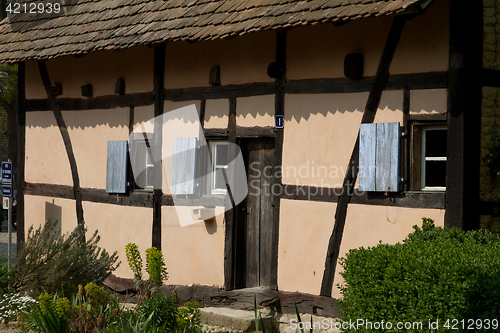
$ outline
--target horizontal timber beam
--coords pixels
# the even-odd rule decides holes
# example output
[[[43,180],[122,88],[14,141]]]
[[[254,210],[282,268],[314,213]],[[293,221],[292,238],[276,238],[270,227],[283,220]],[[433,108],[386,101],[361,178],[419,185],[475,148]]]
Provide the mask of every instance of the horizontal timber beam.
[[[171,101],[190,101],[206,99],[216,99],[246,97],[276,94],[276,88],[275,83],[260,82],[256,83],[175,89],[165,89],[165,99]],[[347,93],[369,92],[374,78],[369,76],[356,80],[349,78],[328,78],[287,80],[286,93],[291,94]],[[109,95],[90,98],[56,98],[62,111],[73,111],[103,109],[110,109],[122,107],[133,107],[153,105],[153,92],[119,95]],[[418,89],[434,89],[447,88],[448,76],[447,71],[436,72],[391,75],[385,90],[404,90],[405,86],[411,90]],[[51,111],[49,99],[27,99],[26,104],[26,111]]]
[[[342,78],[301,79],[299,80],[291,80],[287,82],[286,93],[293,94],[308,94],[331,93],[348,93],[369,92],[373,84],[374,77],[364,77],[360,79]],[[410,90],[423,89],[434,89],[447,88],[448,82],[448,73],[445,71],[441,72],[418,73],[406,74],[401,74],[391,75],[384,90],[404,90],[407,86]]]
[[[349,203],[356,204],[386,206],[412,208],[445,209],[445,192],[405,192],[385,195],[385,193],[373,192],[358,192],[355,189]],[[336,203],[339,197],[342,193],[342,188],[335,188],[321,187],[302,185],[292,185],[288,184],[282,186],[281,199],[312,201],[321,202],[329,202]]]
[[[153,94],[149,92],[145,93],[141,93],[121,95],[109,95],[90,98],[86,99],[76,98],[56,98],[62,111],[76,111],[102,109],[110,109],[122,107],[135,107],[151,105],[153,104]],[[27,111],[48,111],[52,109],[48,99],[28,99],[26,102]]]
[[[236,138],[255,138],[268,137],[272,138],[276,136],[276,132],[275,128],[271,127],[246,127],[236,126]],[[205,137],[210,138],[223,138],[227,139],[229,134],[229,130],[221,128],[210,128],[208,129],[204,129],[204,133]]]
[[[228,98],[245,97],[275,94],[276,90],[274,82],[270,83],[264,82],[259,82],[255,83],[252,83],[236,85],[227,85],[215,86],[199,87],[176,89],[165,89],[165,99],[172,101],[186,101],[206,99],[215,99]]]
[[[89,202],[109,204],[125,206],[144,207],[153,208],[152,200],[153,192],[145,191],[138,191],[131,193],[118,195],[106,193],[105,189],[85,188],[81,188],[82,200]],[[75,199],[72,186],[40,183],[33,183],[25,182],[25,194],[29,195],[50,197],[54,198]],[[193,201],[194,197],[175,196],[175,204],[178,206],[199,206],[199,202]],[[209,197],[203,198],[203,203],[208,206],[223,206],[225,201],[224,197]],[[174,206],[174,197],[171,195],[161,195],[161,206]]]

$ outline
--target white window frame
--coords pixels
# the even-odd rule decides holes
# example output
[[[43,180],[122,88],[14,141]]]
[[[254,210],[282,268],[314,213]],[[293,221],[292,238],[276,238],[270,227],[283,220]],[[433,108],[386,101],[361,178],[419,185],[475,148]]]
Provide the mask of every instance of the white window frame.
[[[144,184],[147,184],[147,174],[148,176],[147,169],[149,167],[154,167],[154,163],[148,163],[148,157],[150,149],[153,149],[153,133],[149,132],[140,132],[142,133],[136,132],[138,133],[134,133],[133,142],[134,147],[137,147],[138,142],[144,142],[145,138],[148,138],[146,151],[144,152],[144,156],[137,156],[134,158],[140,158],[141,167],[144,164],[144,175],[141,176]],[[132,180],[134,183],[134,191],[150,191],[154,190],[154,186],[152,185],[144,187],[140,187],[138,183],[134,176]],[[131,160],[130,163],[137,163]]]
[[[148,142],[147,151],[146,149],[144,161],[145,165],[145,170],[144,175],[145,179],[144,180],[144,184],[147,184],[148,176],[148,168],[152,168],[154,173],[154,163],[148,163],[148,159],[151,154],[153,147],[153,144],[150,142]],[[148,185],[143,189],[149,190],[153,190],[154,185]]]
[[[437,125],[433,126],[431,125],[429,126],[422,126],[422,130],[421,155],[421,190],[426,191],[446,191],[446,187],[438,186],[425,186],[426,172],[426,161],[447,161],[447,156],[441,157],[426,157],[426,150],[425,152],[426,144],[426,135],[428,131],[437,130],[447,130],[447,127],[443,125]]]
[[[212,176],[210,182],[210,193],[213,194],[225,194],[227,193],[227,189],[219,189],[215,188],[216,182],[217,181],[216,177],[216,173],[217,169],[223,169],[227,170],[228,169],[228,165],[217,165],[216,162],[217,146],[225,145],[228,146],[228,142],[226,141],[211,141],[209,142],[210,148],[211,166],[211,170]]]

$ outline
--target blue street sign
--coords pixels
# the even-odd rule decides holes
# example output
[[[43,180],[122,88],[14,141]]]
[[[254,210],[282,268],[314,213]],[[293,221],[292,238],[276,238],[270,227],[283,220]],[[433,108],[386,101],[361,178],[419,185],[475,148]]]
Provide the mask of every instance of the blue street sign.
[[[12,186],[8,186],[2,185],[2,194],[3,196],[12,197],[13,190],[12,192]]]
[[[279,129],[283,129],[284,127],[284,116],[282,115],[275,115],[275,128]]]
[[[2,185],[12,186],[12,162],[3,162],[1,163],[2,177]]]

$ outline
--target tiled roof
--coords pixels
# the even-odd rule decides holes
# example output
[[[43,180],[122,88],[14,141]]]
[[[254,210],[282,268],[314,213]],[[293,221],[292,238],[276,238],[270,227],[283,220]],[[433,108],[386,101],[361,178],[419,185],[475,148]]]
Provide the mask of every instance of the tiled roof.
[[[137,45],[182,40],[210,40],[259,31],[329,22],[343,21],[375,16],[390,15],[407,10],[423,0],[312,0],[308,1],[286,0],[148,0],[57,0],[61,5],[61,13],[23,14],[12,14],[0,23],[0,62],[14,62],[32,59],[50,59],[58,56],[84,54],[97,50],[124,49]],[[57,3],[52,0],[47,0],[43,2]],[[25,1],[28,8],[31,1]]]

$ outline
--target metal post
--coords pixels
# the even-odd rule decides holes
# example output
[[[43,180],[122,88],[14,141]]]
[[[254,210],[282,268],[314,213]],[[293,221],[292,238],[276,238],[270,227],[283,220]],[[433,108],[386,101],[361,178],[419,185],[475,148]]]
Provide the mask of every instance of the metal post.
[[[10,275],[11,267],[11,254],[12,246],[11,242],[12,226],[12,200],[9,196],[8,205],[8,270]]]

